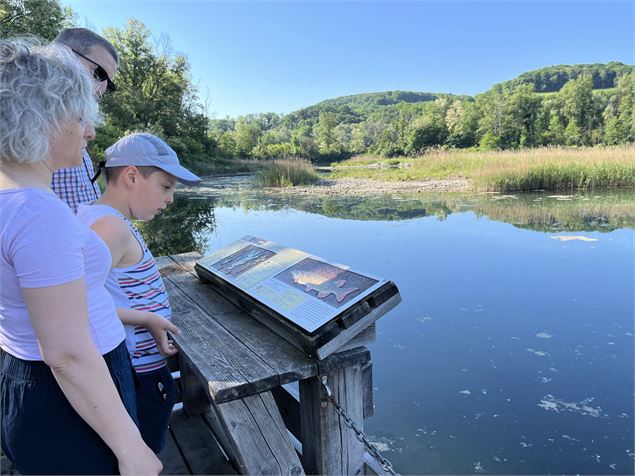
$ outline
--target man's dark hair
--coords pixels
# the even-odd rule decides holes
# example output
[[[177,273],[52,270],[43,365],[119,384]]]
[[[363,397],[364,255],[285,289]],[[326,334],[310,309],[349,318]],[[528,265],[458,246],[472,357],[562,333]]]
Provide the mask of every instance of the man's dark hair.
[[[117,65],[119,65],[119,57],[113,45],[107,40],[91,30],[84,28],[64,28],[53,41],[55,42],[63,44],[75,50],[81,54],[86,55],[90,54],[90,50],[95,46],[101,46],[114,58]]]

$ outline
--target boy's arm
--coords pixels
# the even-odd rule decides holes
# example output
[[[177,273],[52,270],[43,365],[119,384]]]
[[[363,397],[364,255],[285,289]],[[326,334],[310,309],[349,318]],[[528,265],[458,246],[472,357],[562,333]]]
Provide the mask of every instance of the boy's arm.
[[[156,342],[160,355],[169,356],[176,354],[178,351],[171,340],[168,339],[167,331],[177,335],[181,334],[180,330],[171,322],[160,315],[147,311],[141,311],[125,308],[117,308],[117,313],[121,321],[127,325],[140,326],[146,328],[152,335]]]
[[[91,229],[96,232],[109,248],[112,258],[112,268],[129,266],[137,262],[136,257],[143,253],[138,242],[131,232],[129,227],[120,217],[113,215],[107,215],[97,220],[91,225]],[[139,253],[134,252],[139,249]]]
[[[111,268],[130,266],[138,262],[143,252],[137,240],[132,234],[128,225],[119,216],[108,215],[96,220],[90,227],[96,232],[109,248],[112,258]],[[117,308],[117,313],[123,324],[144,327],[151,333],[157,344],[158,349],[161,354],[167,356],[173,355],[178,352],[166,333],[170,332],[179,335],[180,331],[175,325],[161,316],[151,312],[141,311],[125,308]]]

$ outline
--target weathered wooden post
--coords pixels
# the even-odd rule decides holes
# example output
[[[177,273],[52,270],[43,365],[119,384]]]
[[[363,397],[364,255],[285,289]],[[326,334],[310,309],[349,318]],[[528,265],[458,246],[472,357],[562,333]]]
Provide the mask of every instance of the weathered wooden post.
[[[302,444],[302,459],[306,474],[352,475],[363,474],[364,462],[364,448],[362,443],[355,437],[355,433],[345,425],[344,419],[339,416],[334,406],[328,399],[327,390],[321,379],[326,376],[326,385],[330,390],[335,401],[339,403],[343,411],[359,429],[363,429],[363,404],[362,365],[358,364],[330,371],[321,376],[313,377],[300,381],[300,409]]]

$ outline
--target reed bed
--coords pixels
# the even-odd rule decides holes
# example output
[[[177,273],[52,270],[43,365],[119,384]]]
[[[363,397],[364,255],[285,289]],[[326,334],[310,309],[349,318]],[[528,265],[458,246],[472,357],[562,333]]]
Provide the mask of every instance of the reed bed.
[[[304,159],[282,159],[263,162],[263,166],[257,175],[257,180],[262,186],[269,187],[289,187],[299,185],[307,185],[319,180],[319,176],[309,161]]]
[[[356,168],[365,163],[381,165],[391,159],[364,157],[360,159],[355,158],[340,164],[333,173],[335,177],[349,176],[390,180],[418,180],[466,177],[478,190],[507,192],[511,191],[548,190],[559,191],[581,189],[635,186],[635,145],[621,146],[584,148],[551,147],[510,151],[437,150],[416,158],[400,158],[400,168]]]

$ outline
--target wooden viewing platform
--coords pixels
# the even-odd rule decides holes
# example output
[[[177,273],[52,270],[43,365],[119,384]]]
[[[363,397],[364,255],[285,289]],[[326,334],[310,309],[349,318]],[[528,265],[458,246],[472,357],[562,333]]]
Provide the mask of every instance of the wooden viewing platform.
[[[388,474],[367,452],[327,400],[320,378],[325,376],[335,398],[358,427],[363,430],[363,419],[373,414],[372,383],[372,366],[369,351],[354,340],[322,361],[310,357],[249,316],[231,296],[220,295],[218,288],[199,280],[194,270],[195,260],[201,257],[197,252],[157,258],[171,302],[174,322],[183,334],[173,337],[180,354],[170,362],[179,379],[182,392],[182,407],[174,412],[166,447],[160,456],[164,466],[163,474],[282,474],[295,476],[305,474]],[[372,325],[357,342],[367,342],[374,332]],[[3,457],[2,474],[11,469]]]

